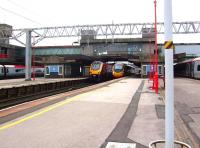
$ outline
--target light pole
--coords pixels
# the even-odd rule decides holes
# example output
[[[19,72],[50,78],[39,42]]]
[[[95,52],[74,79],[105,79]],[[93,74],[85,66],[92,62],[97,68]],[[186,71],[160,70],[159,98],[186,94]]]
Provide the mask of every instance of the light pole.
[[[164,49],[165,47],[165,80],[166,84],[165,91],[166,104],[165,115],[165,137],[166,141],[165,148],[174,148],[174,80],[173,61],[173,40],[172,21],[172,0],[164,0],[164,16],[165,42]]]
[[[157,1],[155,0],[154,2],[155,16],[155,28],[154,26],[155,32],[155,73],[154,77],[155,89],[156,93],[158,93],[158,84],[159,86],[158,81],[158,53],[157,38],[157,10],[156,12]]]

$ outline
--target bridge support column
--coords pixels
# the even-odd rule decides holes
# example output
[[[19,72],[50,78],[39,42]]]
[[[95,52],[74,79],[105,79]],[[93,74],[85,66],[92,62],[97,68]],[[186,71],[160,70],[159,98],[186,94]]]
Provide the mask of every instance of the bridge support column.
[[[31,63],[32,59],[31,56],[32,58],[31,54],[32,56],[31,51],[31,31],[32,30],[28,29],[26,31],[25,29],[26,35],[26,43],[25,58],[25,80],[27,81],[31,81]]]

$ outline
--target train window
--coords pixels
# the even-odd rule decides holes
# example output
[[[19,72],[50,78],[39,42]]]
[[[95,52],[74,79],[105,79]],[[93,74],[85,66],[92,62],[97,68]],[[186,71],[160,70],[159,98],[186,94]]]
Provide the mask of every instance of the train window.
[[[47,65],[46,70],[46,75],[50,75],[49,67]]]
[[[95,70],[99,69],[100,67],[100,63],[93,63],[92,65],[92,69]]]
[[[197,66],[197,71],[200,71],[200,65]]]
[[[115,65],[115,69],[118,69],[119,70],[123,68],[123,66],[121,65]]]
[[[4,68],[2,66],[1,70],[1,73],[4,73]]]
[[[21,69],[16,69],[15,72],[23,72],[25,70]]]
[[[63,75],[63,66],[59,66],[59,75]]]
[[[117,72],[121,72],[123,69],[123,65],[119,64],[115,64],[114,66],[114,70]]]
[[[41,73],[43,71],[39,69],[38,69],[34,72]]]
[[[7,67],[6,69],[6,73],[9,73],[9,69]]]

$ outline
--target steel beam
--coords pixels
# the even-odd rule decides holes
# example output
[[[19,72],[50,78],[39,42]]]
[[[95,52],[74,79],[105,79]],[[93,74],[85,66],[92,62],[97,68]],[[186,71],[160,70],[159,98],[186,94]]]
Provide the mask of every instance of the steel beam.
[[[89,30],[93,30],[84,35],[93,35],[97,37],[99,36],[107,38],[114,36],[116,37],[118,36],[122,36],[126,37],[132,35],[132,36],[137,35],[147,34],[154,30],[154,23],[126,23],[124,24],[107,24],[87,25],[63,26],[57,27],[52,27],[32,28],[28,29],[32,30],[33,34],[39,36],[38,39],[32,44],[34,45],[46,38],[67,37],[80,37],[81,35],[81,31]],[[172,24],[172,28],[173,34],[189,34],[200,33],[200,21],[195,21],[197,22],[173,22]],[[27,29],[13,29],[12,31],[12,35],[9,39],[14,39],[18,41],[22,44],[26,44],[23,42],[24,38],[23,39],[24,30],[28,30]],[[164,24],[163,22],[159,22],[158,24],[157,22],[157,33],[160,34],[164,34]],[[2,38],[1,36],[5,36],[6,31],[0,29],[0,38]],[[147,30],[150,32],[143,32],[143,30]]]

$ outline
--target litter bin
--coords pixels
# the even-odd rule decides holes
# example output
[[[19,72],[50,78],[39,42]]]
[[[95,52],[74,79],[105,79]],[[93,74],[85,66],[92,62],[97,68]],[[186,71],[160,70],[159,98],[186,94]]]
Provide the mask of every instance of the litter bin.
[[[149,144],[149,148],[165,148],[165,140],[156,140],[158,141],[153,141]],[[174,143],[174,147],[177,148],[190,148],[192,147],[187,144],[179,141],[175,141]]]

